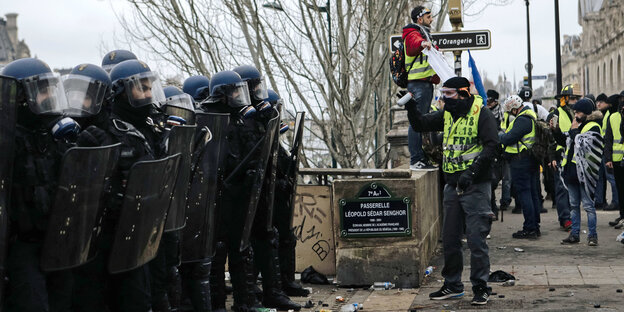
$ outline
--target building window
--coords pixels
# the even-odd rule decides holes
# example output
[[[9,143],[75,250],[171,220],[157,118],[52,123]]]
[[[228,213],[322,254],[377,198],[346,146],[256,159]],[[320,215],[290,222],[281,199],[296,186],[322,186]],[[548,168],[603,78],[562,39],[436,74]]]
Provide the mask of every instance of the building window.
[[[617,72],[617,86],[621,86],[622,84],[622,72],[621,61],[621,57],[622,56],[618,55],[617,66],[616,68]]]
[[[614,88],[616,84],[615,85],[613,70],[613,61],[611,58],[610,62],[609,73],[609,87]]]
[[[598,65],[596,73],[596,85],[597,91],[595,92],[599,93],[601,92],[600,79],[600,66]]]

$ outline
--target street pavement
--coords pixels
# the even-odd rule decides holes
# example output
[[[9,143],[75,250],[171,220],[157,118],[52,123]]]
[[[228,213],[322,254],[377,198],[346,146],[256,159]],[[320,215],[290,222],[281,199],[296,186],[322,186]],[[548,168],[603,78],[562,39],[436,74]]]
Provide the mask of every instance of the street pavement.
[[[559,228],[556,212],[549,201],[545,201],[548,212],[541,215],[541,237],[536,240],[520,240],[511,238],[512,233],[520,229],[523,221],[522,214],[511,214],[510,210],[504,212],[504,222],[494,221],[488,244],[490,248],[491,271],[504,270],[517,278],[514,286],[504,286],[500,283],[490,283],[494,293],[485,307],[471,306],[472,293],[469,279],[470,265],[470,254],[465,243],[463,280],[465,285],[465,296],[460,299],[437,301],[429,300],[428,294],[442,287],[441,271],[443,262],[440,248],[430,263],[436,267],[432,275],[426,278],[420,288],[373,291],[364,286],[360,288],[341,288],[337,285],[323,286],[304,284],[304,287],[312,287],[313,293],[307,298],[290,298],[303,305],[310,300],[315,306],[301,311],[318,311],[322,309],[338,311],[345,305],[355,303],[362,305],[364,311],[470,311],[474,310],[511,311],[624,311],[624,259],[624,245],[614,240],[621,231],[611,228],[607,223],[617,217],[617,211],[597,211],[599,247],[587,246],[586,215],[582,210],[581,243],[574,245],[561,245],[560,241],[569,234]],[[344,302],[335,301],[337,296],[344,298]]]

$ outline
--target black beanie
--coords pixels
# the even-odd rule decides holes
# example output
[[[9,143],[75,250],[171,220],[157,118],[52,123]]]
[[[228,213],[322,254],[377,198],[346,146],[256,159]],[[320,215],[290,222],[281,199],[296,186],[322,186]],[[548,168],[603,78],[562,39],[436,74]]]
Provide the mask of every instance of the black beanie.
[[[596,102],[603,101],[601,102],[606,102],[608,98],[606,94],[603,93],[599,94],[596,98]]]
[[[587,115],[591,114],[595,107],[593,103],[590,99],[586,98],[583,98],[577,102],[573,105],[573,110],[581,112]]]
[[[488,99],[492,99],[497,100],[499,99],[499,94],[496,90],[490,89],[486,91],[486,94]]]
[[[607,103],[615,107],[618,106],[619,102],[620,95],[618,94],[614,94],[610,96],[604,101]]]
[[[443,87],[450,88],[458,89],[461,88],[470,87],[470,83],[469,80],[463,77],[453,77],[451,78],[450,78],[444,82]]]
[[[418,18],[422,11],[426,9],[425,8],[424,6],[416,6],[411,12],[411,18],[414,23],[417,23]]]

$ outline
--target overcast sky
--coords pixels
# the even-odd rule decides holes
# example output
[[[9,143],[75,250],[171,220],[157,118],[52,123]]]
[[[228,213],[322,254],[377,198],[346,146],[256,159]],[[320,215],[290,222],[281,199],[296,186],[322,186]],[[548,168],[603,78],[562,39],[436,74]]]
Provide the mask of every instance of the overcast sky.
[[[116,45],[115,36],[122,36],[122,31],[117,22],[114,11],[120,12],[127,11],[128,6],[124,0],[59,0],[55,1],[39,0],[0,0],[0,14],[18,13],[19,38],[24,39],[30,48],[32,54],[47,62],[52,68],[67,68],[82,63],[100,64],[103,53],[107,48],[128,48]],[[464,30],[490,29],[492,36],[492,46],[490,50],[473,51],[473,56],[481,73],[485,72],[491,80],[496,81],[499,74],[506,73],[508,80],[512,80],[515,72],[516,81],[521,80],[526,73],[524,66],[527,60],[526,52],[526,21],[525,0],[515,0],[509,5],[502,7],[489,7],[479,16],[466,18],[464,22]],[[533,75],[543,75],[555,72],[554,19],[554,7],[553,0],[533,0],[530,4],[532,60],[534,66]],[[582,28],[578,25],[577,0],[560,0],[560,22],[561,34],[579,34]],[[467,53],[464,53],[463,63],[467,65]],[[146,55],[139,53],[139,57],[148,59]],[[534,87],[540,86],[541,82],[534,82]]]

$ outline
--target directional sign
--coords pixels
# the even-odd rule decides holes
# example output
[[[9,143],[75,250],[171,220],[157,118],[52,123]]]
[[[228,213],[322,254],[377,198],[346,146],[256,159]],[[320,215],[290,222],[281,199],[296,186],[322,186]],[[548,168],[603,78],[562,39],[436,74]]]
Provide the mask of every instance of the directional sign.
[[[548,78],[547,75],[532,75],[532,80],[546,80]]]
[[[438,46],[440,51],[469,50],[489,49],[491,46],[491,36],[489,30],[477,30],[475,31],[443,32],[431,33],[433,43]],[[397,34],[389,37],[389,44],[390,52],[397,51],[402,43],[402,36]]]
[[[491,46],[491,36],[489,30],[477,30],[475,31],[445,32],[431,33],[433,43],[438,46],[440,51],[468,50],[489,49]]]

